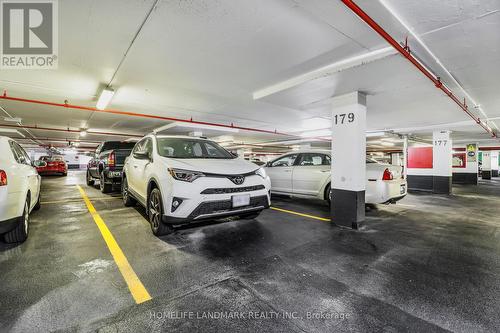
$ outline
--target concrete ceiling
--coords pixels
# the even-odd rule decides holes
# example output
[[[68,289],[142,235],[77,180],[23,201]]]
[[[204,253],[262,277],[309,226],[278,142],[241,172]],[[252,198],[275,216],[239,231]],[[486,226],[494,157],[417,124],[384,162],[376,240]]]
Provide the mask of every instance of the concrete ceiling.
[[[100,88],[110,83],[117,91],[109,108],[146,114],[227,124],[297,134],[307,130],[328,128],[330,115],[329,98],[358,89],[368,94],[368,129],[373,131],[386,129],[428,137],[434,129],[450,129],[457,140],[480,140],[484,144],[498,144],[402,57],[396,55],[316,79],[258,100],[251,97],[255,91],[338,61],[389,46],[338,0],[207,0],[203,1],[173,0],[124,0],[90,1],[67,0],[59,2],[59,70],[1,70],[0,87],[11,96],[62,103],[66,100],[73,104],[95,106]],[[491,118],[500,117],[500,97],[498,93],[500,72],[500,2],[491,0],[402,1],[384,0],[415,32]],[[0,104],[12,117],[22,117],[22,124],[141,135],[169,122],[162,120],[107,114],[1,100]],[[397,40],[403,41],[409,33],[380,1],[358,0],[358,4]],[[411,50],[460,97],[461,91],[423,47],[410,37]],[[231,135],[237,143],[269,142],[298,138],[245,131],[230,133],[204,130],[210,136]],[[31,134],[51,142],[50,138],[78,139],[78,134],[31,129]],[[99,141],[112,137],[91,134],[85,140]],[[156,3],[154,9],[146,20],[147,14]]]

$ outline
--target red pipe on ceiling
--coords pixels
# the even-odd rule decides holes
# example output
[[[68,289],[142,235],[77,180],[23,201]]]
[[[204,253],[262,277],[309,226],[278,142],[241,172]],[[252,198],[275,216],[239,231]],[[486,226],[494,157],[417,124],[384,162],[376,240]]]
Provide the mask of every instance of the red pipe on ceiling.
[[[4,124],[0,124],[0,127],[6,127],[17,128],[37,130],[52,131],[72,133],[80,133],[81,131],[82,130],[62,129],[58,128],[42,127],[34,125],[24,125]],[[110,136],[133,137],[141,138],[144,136],[142,135],[129,134],[121,133],[106,132],[94,131],[85,131],[89,134],[102,135]]]
[[[461,101],[457,96],[440,81],[441,80],[428,70],[413,56],[408,48],[404,48],[377,23],[352,0],[341,0],[347,7],[353,11],[356,15],[373,29],[402,55],[407,59],[421,72],[433,82],[436,87],[444,92],[449,97],[468,115],[479,125],[491,135],[492,137],[497,138],[497,134],[490,129],[486,124],[482,122],[480,118],[475,116],[472,112],[470,112],[466,103]]]
[[[217,127],[236,129],[263,133],[297,137],[297,135],[284,133],[280,132],[254,128],[223,124],[199,121],[197,121],[190,119],[185,119],[153,115],[132,112],[106,109],[107,110],[100,110],[94,107],[80,106],[67,103],[57,103],[31,99],[19,98],[7,96],[6,90],[0,98],[0,99],[21,102],[44,105],[58,107],[68,108],[93,112],[97,112],[138,117],[154,119],[160,120],[171,121],[203,125],[207,125]]]

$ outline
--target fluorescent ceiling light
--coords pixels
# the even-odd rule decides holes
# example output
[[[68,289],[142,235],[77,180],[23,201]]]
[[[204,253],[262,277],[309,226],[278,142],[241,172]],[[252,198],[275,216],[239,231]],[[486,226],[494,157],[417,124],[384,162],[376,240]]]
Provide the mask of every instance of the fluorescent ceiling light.
[[[114,90],[107,88],[102,91],[100,96],[97,102],[96,107],[97,109],[102,110],[106,109],[107,105],[108,106],[112,99],[114,95]]]
[[[384,136],[386,133],[382,131],[378,131],[380,132],[366,132],[366,137],[377,137]]]
[[[19,131],[14,129],[0,128],[0,133],[12,133],[17,134],[23,137],[23,138],[26,136],[24,135],[20,132]]]
[[[390,147],[394,147],[395,145],[395,143],[391,142],[386,142],[385,141],[381,142],[382,147],[383,146]]]
[[[85,137],[87,135],[87,131],[86,130],[82,130],[80,133],[80,134],[81,137]]]
[[[4,121],[17,123],[21,123],[22,122],[22,118],[16,117],[15,118],[11,117],[3,117]]]
[[[228,127],[219,126],[213,125],[201,124],[186,122],[174,122],[160,127],[152,131],[155,133],[159,133],[175,127],[183,128],[198,129],[202,129],[218,131],[235,133],[239,132],[239,129]]]

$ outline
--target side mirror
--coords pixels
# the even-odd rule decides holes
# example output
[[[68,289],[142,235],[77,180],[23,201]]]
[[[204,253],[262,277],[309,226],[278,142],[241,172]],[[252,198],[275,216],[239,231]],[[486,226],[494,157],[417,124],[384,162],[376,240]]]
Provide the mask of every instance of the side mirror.
[[[138,151],[133,153],[133,157],[137,159],[144,160],[151,160],[149,152],[145,151]]]
[[[268,167],[267,168],[271,167],[271,162],[268,162],[264,164],[264,167]]]
[[[37,161],[33,161],[32,164],[35,167],[46,167],[47,165],[48,164],[44,161],[38,160]]]

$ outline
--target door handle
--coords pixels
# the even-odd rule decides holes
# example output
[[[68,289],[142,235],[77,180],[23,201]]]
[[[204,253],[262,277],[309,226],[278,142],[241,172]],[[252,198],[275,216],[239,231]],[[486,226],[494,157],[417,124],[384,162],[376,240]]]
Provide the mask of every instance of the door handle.
[[[288,172],[286,173],[293,171],[291,170],[284,170],[284,172]]]
[[[330,170],[322,170],[321,172],[323,173],[330,172]]]
[[[134,168],[138,168],[138,165],[133,165]]]

